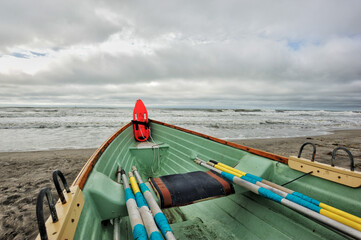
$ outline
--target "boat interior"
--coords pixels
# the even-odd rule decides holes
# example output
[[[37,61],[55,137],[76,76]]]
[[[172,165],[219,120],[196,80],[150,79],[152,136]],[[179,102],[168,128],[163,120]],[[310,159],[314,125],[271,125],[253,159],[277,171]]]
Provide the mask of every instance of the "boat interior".
[[[133,136],[133,129],[131,124],[119,134],[107,147],[97,160],[82,190],[85,201],[84,208],[80,217],[74,238],[91,239],[113,239],[113,219],[120,217],[120,225],[121,239],[132,239],[132,233],[124,197],[124,189],[121,183],[117,182],[116,175],[119,165],[128,173],[135,166],[155,198],[159,200],[151,185],[147,180],[151,177],[157,177],[175,174],[182,174],[197,171],[207,171],[207,169],[195,163],[193,159],[214,160],[281,185],[301,176],[302,172],[292,169],[286,164],[263,157],[255,154],[177,129],[154,122],[150,122],[151,138],[146,142],[136,142]],[[282,205],[259,196],[238,185],[234,185],[234,193],[227,196],[197,202],[192,204],[167,208],[163,210],[177,239],[345,239],[345,236],[338,232]],[[349,187],[320,178],[309,175],[288,184],[287,187],[355,215],[361,217],[361,189]]]

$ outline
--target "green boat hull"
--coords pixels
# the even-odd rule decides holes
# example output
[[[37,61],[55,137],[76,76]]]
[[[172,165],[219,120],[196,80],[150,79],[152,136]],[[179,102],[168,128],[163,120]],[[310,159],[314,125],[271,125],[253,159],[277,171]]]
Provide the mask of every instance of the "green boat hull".
[[[298,177],[304,173],[290,169],[287,164],[268,158],[266,152],[261,156],[226,142],[157,122],[153,120],[150,125],[152,140],[158,144],[160,148],[140,148],[134,139],[132,126],[129,124],[120,130],[93,155],[92,161],[88,162],[73,184],[81,184],[85,202],[75,233],[74,239],[113,239],[114,227],[111,220],[120,217],[120,239],[132,239],[132,230],[130,225],[124,198],[124,188],[116,182],[116,173],[119,165],[128,173],[133,165],[137,167],[139,172],[144,180],[153,177],[197,171],[208,170],[194,163],[194,158],[198,157],[207,160],[213,159],[246,172],[251,173],[278,184],[282,184]],[[344,236],[282,205],[261,197],[235,184],[235,194],[180,207],[175,207],[164,210],[176,238],[181,239],[344,239]],[[290,184],[286,187],[358,216],[361,216],[361,188],[355,189],[312,176],[306,176]],[[278,158],[275,154],[273,158]]]

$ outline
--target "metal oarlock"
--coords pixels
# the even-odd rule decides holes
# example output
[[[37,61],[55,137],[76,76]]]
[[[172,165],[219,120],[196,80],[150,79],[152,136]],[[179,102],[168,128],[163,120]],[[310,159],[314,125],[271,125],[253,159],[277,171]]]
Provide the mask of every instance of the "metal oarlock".
[[[335,159],[336,153],[338,150],[342,150],[346,152],[348,154],[350,161],[350,170],[353,171],[354,171],[354,161],[352,153],[346,148],[344,147],[338,147],[334,149],[332,153],[331,164],[331,166],[335,167],[334,162]]]
[[[50,188],[45,188],[40,191],[40,192],[37,199],[36,212],[37,219],[40,236],[42,240],[47,240],[48,238],[46,230],[44,215],[43,208],[43,202],[45,195],[47,198],[48,204],[50,209],[50,213],[53,221],[54,223],[58,221],[58,218],[53,199],[52,194]]]
[[[67,193],[70,193],[70,190],[66,180],[63,174],[60,170],[55,170],[53,173],[53,181],[58,194],[60,199],[61,199],[62,204],[65,204],[67,202],[65,198],[62,190],[59,183],[58,178],[59,176],[62,181],[64,187]]]
[[[301,156],[301,152],[302,154],[303,148],[307,145],[311,145],[313,148],[313,152],[311,161],[313,162],[315,158],[316,152],[316,148],[315,144],[314,144],[310,142],[307,142],[303,144],[300,149],[298,154],[298,158],[302,157]]]

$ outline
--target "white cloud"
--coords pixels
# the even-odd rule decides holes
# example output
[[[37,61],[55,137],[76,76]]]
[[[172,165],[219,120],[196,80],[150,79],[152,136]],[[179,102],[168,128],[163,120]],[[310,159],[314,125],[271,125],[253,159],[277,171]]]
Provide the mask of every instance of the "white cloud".
[[[17,2],[11,1],[0,4],[0,26],[2,38],[0,42],[0,104],[29,103],[73,104],[81,102],[87,105],[102,103],[109,104],[133,103],[134,98],[144,97],[158,103],[166,101],[211,104],[218,102],[224,103],[238,101],[310,101],[331,102],[335,95],[338,101],[359,106],[361,91],[361,24],[361,2],[351,1],[346,4],[338,1],[262,2],[235,1],[226,3],[222,1],[172,2],[126,2],[110,1],[105,3],[94,1],[62,2],[58,4],[41,1],[31,12],[28,1]]]

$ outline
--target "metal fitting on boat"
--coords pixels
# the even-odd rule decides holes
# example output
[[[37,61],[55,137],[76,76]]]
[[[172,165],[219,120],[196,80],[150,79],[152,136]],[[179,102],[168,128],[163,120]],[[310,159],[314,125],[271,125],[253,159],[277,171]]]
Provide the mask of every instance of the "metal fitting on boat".
[[[315,158],[316,152],[316,148],[315,144],[314,144],[310,142],[307,142],[303,144],[300,149],[298,154],[298,158],[302,157],[301,156],[301,152],[302,154],[303,148],[307,145],[311,145],[313,148],[313,152],[311,161],[313,162]]]
[[[66,180],[63,174],[60,170],[55,170],[53,173],[53,181],[58,194],[60,199],[61,199],[62,204],[65,204],[67,202],[65,198],[62,190],[59,183],[58,178],[59,176],[67,193],[70,193],[70,190]]]
[[[336,153],[338,150],[342,150],[346,152],[348,154],[350,161],[350,170],[353,171],[354,171],[354,161],[352,153],[346,148],[344,147],[338,147],[334,149],[332,153],[331,164],[331,166],[335,167],[334,162],[335,159]]]
[[[58,221],[58,218],[52,195],[50,188],[45,188],[40,191],[40,192],[37,199],[36,209],[36,213],[39,231],[41,239],[48,239],[45,223],[44,215],[43,206],[44,197],[46,196],[50,210],[50,212],[52,219],[54,223]]]

